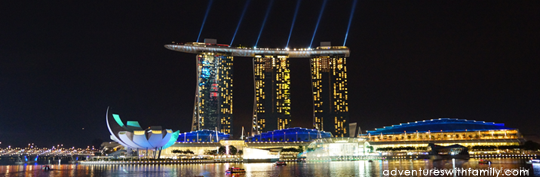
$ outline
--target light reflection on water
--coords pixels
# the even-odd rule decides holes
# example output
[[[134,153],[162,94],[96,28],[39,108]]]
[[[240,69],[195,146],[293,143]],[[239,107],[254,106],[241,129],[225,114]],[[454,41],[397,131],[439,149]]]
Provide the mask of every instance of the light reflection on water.
[[[524,164],[525,160],[519,159],[489,159],[494,163],[490,165],[478,164],[478,160],[443,160],[439,161],[423,160],[374,160],[373,162],[363,161],[341,162],[319,162],[297,163],[290,163],[286,166],[277,167],[272,163],[259,163],[237,164],[232,163],[204,164],[182,164],[160,165],[146,165],[142,164],[132,165],[79,165],[68,164],[58,165],[50,165],[52,171],[41,171],[41,165],[4,165],[0,166],[0,176],[109,176],[216,176],[228,176],[224,171],[230,167],[240,167],[246,170],[245,174],[233,176],[279,176],[283,177],[292,176],[308,177],[315,176],[354,176],[377,177],[384,176],[382,171],[397,169],[401,170],[412,169],[416,170],[421,169],[430,169],[434,168],[441,169],[464,168],[481,169],[494,168],[513,169],[522,167],[526,169],[530,169],[529,176],[540,176],[540,165],[532,165]]]

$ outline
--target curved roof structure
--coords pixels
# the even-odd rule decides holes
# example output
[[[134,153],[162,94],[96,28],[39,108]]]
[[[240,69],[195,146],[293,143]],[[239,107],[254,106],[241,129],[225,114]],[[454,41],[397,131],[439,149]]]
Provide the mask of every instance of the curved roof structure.
[[[137,121],[127,121],[125,125],[118,114],[109,114],[109,107],[106,114],[106,120],[108,128],[111,134],[111,139],[126,147],[133,148],[141,148],[139,149],[154,148],[164,149],[173,145],[177,139],[179,135],[179,131],[174,132],[170,129],[162,130],[162,126],[152,126],[146,130],[142,129]]]
[[[248,141],[256,141],[269,142],[278,141],[283,142],[306,141],[310,141],[314,139],[321,138],[327,138],[332,137],[331,133],[323,131],[319,131],[315,129],[309,129],[297,127],[291,128],[284,129],[265,132],[254,136],[248,137]]]
[[[513,128],[509,128],[500,123],[471,120],[452,118],[438,118],[440,119],[435,119],[419,121],[397,124],[399,125],[386,126],[382,128],[376,128],[375,130],[367,131],[368,133],[373,135],[378,134],[398,134],[406,132],[436,132],[448,132],[471,131],[475,131],[498,130],[513,130]]]
[[[230,137],[230,135],[222,132],[211,130],[204,129],[202,130],[198,130],[189,132],[181,133],[178,138],[177,142],[219,142],[219,140],[228,140]]]
[[[238,47],[216,46],[207,46],[202,43],[201,45],[193,44],[168,44],[164,46],[166,48],[170,50],[187,53],[211,52],[226,53],[230,53],[234,56],[245,57],[254,57],[257,55],[285,55],[291,58],[309,58],[313,56],[320,55],[345,55],[345,57],[349,57],[349,49],[344,46],[320,47],[313,49],[306,48],[298,49],[290,49],[268,48],[254,48]]]

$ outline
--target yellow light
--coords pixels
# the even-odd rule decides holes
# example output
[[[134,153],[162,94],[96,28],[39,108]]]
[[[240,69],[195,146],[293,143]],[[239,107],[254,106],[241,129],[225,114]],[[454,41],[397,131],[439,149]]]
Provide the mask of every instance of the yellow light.
[[[145,133],[145,131],[143,130],[135,130],[134,133],[134,135],[144,135]]]

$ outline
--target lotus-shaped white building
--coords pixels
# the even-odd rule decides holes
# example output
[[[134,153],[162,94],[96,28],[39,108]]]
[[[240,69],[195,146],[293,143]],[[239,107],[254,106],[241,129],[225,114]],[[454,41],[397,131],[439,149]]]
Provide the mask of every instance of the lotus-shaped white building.
[[[171,146],[176,142],[179,135],[179,131],[175,131],[168,129],[163,130],[161,126],[152,126],[146,130],[142,129],[137,121],[128,121],[125,125],[118,114],[109,114],[109,109],[107,109],[106,120],[108,128],[111,134],[111,139],[117,142],[127,148],[136,149],[153,149],[160,150],[165,149]]]

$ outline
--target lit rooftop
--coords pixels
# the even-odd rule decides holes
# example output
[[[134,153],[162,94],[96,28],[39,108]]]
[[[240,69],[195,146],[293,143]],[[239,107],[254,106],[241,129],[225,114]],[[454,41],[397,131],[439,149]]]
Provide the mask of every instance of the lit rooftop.
[[[325,46],[314,48],[268,48],[246,47],[230,47],[229,45],[219,44],[213,44],[197,42],[192,42],[183,44],[181,43],[169,44],[165,45],[165,48],[175,51],[187,53],[213,52],[220,53],[230,53],[234,56],[243,57],[254,57],[258,55],[285,55],[291,58],[311,58],[312,56],[323,55],[344,55],[345,57],[349,57],[349,49],[345,46]]]
[[[463,119],[451,118],[440,118],[436,119],[427,120],[411,122],[396,124],[398,125],[385,126],[382,128],[377,128],[374,130],[370,130],[366,132],[372,135],[383,134],[389,134],[412,133],[417,132],[421,133],[428,132],[449,132],[472,131],[502,130],[512,130],[515,128],[510,128],[501,123],[499,123],[480,121]]]

